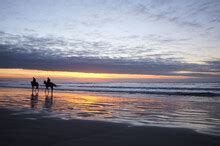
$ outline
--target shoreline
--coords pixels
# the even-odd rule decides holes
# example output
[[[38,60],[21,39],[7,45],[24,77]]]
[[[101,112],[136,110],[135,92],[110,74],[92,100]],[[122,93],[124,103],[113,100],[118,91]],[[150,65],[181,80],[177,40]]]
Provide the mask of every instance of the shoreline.
[[[109,146],[116,145],[120,146],[137,145],[166,145],[190,146],[193,145],[207,146],[211,145],[214,146],[220,145],[220,140],[219,136],[215,136],[198,133],[190,129],[178,128],[149,127],[147,126],[129,126],[125,124],[112,123],[108,122],[99,121],[79,120],[78,119],[64,120],[57,118],[46,118],[38,114],[29,114],[21,115],[23,114],[13,115],[14,112],[4,108],[0,108],[0,114],[1,118],[0,123],[0,145],[4,146],[21,145],[23,146],[28,145],[48,145],[46,146],[77,145],[81,146],[90,145],[95,145],[93,146],[102,145]]]
[[[62,88],[64,89],[54,89],[54,92],[70,92],[68,93],[78,92],[97,93],[101,93],[101,94],[105,93],[110,94],[126,94],[124,93],[131,95],[140,94],[147,95],[164,96],[162,95],[171,96],[191,96],[200,97],[198,96],[207,97],[219,97],[220,95],[219,93],[213,93],[209,91],[205,92],[187,92],[189,93],[181,92],[168,92],[148,91],[125,91],[121,90],[117,91],[111,90],[105,90],[99,91],[101,90],[87,89],[66,89]],[[15,88],[22,89],[31,89],[28,87],[24,87],[6,86],[0,86],[0,88],[12,88],[17,89]],[[44,92],[44,88],[39,88],[39,91]]]

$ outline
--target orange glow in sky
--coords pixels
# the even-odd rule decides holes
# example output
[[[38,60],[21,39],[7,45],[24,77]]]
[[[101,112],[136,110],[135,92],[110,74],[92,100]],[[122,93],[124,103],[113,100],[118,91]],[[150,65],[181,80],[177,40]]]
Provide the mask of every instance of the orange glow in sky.
[[[157,75],[153,75],[135,74],[120,74],[102,73],[91,73],[75,72],[57,71],[48,71],[38,70],[20,69],[0,69],[0,78],[30,78],[34,77],[43,78],[47,77],[58,78],[62,78],[89,79],[117,79],[115,80],[120,79],[183,79],[192,78],[189,76],[175,76]]]

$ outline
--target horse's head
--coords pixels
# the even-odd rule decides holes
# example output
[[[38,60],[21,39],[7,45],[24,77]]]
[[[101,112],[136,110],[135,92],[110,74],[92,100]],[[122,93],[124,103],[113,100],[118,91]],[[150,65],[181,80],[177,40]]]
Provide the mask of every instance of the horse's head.
[[[44,84],[46,84],[47,83],[44,79]]]

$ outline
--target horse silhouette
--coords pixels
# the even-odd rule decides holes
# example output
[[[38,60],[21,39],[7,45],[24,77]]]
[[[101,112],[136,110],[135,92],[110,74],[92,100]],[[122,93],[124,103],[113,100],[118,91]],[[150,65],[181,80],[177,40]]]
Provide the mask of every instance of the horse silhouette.
[[[35,90],[36,93],[36,89],[39,93],[39,83],[35,81],[31,81],[32,90],[32,94]]]
[[[53,87],[57,87],[55,86],[57,85],[52,82],[46,82],[44,79],[45,88],[46,86],[45,93],[47,90],[49,94],[49,86],[51,89],[51,93],[53,93]]]

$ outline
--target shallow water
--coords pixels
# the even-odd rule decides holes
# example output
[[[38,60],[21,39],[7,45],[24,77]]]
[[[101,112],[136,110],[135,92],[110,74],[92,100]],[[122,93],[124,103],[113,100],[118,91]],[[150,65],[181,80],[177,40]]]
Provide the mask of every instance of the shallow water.
[[[145,95],[147,95],[153,97],[157,97],[158,95],[179,96],[183,96],[214,97],[220,97],[220,83],[85,83],[63,82],[56,82],[57,84],[57,90],[62,91],[73,91],[71,92],[79,91],[90,92],[101,93],[108,94],[106,93],[115,94],[119,94],[122,96],[126,94],[126,98],[130,94],[139,94],[138,97],[145,97]],[[0,87],[6,87],[25,88],[29,89],[30,87],[30,83],[29,81],[19,80],[0,80]],[[39,81],[40,86],[41,90],[44,86],[43,81]]]
[[[220,97],[209,97],[187,96],[153,96],[153,97],[146,95],[140,98],[138,94],[133,94],[128,96],[119,94],[109,94],[89,92],[72,92],[56,91],[53,96],[47,95],[41,90],[38,95],[32,95],[30,89],[14,88],[0,88],[0,108],[8,108],[16,111],[15,114],[42,113],[46,117],[59,117],[66,120],[71,119],[97,120],[121,123],[125,123],[138,126],[150,126],[173,127],[189,128],[200,132],[215,135],[220,135]]]

